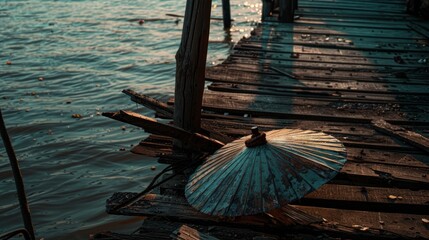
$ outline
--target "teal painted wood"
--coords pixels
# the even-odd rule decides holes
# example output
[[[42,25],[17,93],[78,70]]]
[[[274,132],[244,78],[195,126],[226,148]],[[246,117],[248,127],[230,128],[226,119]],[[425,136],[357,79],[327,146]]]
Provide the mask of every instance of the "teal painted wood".
[[[346,162],[346,151],[342,143],[333,137],[324,133],[307,130],[291,129],[283,129],[266,132],[268,143],[257,147],[247,148],[244,142],[250,137],[244,137],[224,146],[202,164],[190,178],[185,190],[185,194],[188,201],[193,207],[206,214],[220,216],[235,216],[252,215],[282,207],[286,204],[299,199],[308,193],[314,191],[334,177]]]

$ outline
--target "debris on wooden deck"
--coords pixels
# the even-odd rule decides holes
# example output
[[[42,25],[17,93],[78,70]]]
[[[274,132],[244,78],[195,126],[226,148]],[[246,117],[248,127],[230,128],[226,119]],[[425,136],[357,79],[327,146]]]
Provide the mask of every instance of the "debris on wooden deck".
[[[247,135],[251,127],[257,125],[263,131],[285,128],[299,128],[325,132],[338,138],[347,147],[347,162],[336,177],[327,184],[302,199],[269,213],[242,217],[214,217],[200,213],[189,205],[183,195],[184,186],[192,170],[172,172],[177,176],[161,185],[161,191],[149,193],[131,205],[121,208],[117,207],[138,193],[115,193],[107,202],[107,212],[111,214],[146,216],[143,226],[132,235],[107,233],[95,234],[94,239],[326,239],[429,239],[429,143],[429,24],[407,14],[405,1],[401,0],[335,0],[300,0],[296,14],[300,16],[294,23],[264,22],[254,29],[249,38],[243,38],[234,48],[229,58],[223,64],[206,69],[206,81],[211,83],[204,92],[201,117],[201,131],[189,140],[193,143],[203,140],[208,144],[201,144],[190,154],[178,154],[173,151],[173,133],[156,132],[133,149],[134,153],[159,157],[159,162],[176,166],[196,165],[191,156],[203,152],[209,152],[237,138]],[[126,90],[131,100],[157,111],[157,117],[173,119],[174,99],[164,104],[142,94]],[[185,138],[191,133],[181,132]]]

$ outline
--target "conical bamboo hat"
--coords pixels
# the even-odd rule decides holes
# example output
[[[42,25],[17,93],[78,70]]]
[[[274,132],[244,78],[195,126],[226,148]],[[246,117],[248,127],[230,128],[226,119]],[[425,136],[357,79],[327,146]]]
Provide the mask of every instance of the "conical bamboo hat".
[[[220,216],[235,216],[252,215],[269,211],[298,199],[315,190],[333,178],[343,166],[346,161],[346,152],[342,143],[335,138],[324,133],[309,130],[291,129],[272,130],[266,133],[267,143],[254,147],[246,147],[245,142],[249,136],[237,140],[225,145],[210,157],[194,172],[185,188],[185,194],[188,201],[193,207],[206,214]]]

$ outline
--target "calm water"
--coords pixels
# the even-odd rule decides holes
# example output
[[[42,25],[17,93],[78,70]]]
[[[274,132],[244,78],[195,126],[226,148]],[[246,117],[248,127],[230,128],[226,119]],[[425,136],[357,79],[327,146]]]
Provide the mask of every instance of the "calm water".
[[[153,117],[152,111],[136,106],[120,91],[125,88],[132,88],[160,99],[166,99],[174,94],[175,55],[180,41],[182,21],[176,24],[176,18],[168,17],[165,13],[184,14],[186,1],[164,0],[159,1],[139,0],[56,0],[28,0],[16,1],[0,0],[0,103],[22,170],[35,226],[38,238],[53,239],[86,239],[89,233],[105,230],[117,230],[128,231],[141,224],[138,218],[110,216],[104,213],[105,200],[115,191],[141,191],[162,167],[156,163],[156,159],[130,154],[128,150],[148,134],[130,125],[123,129],[124,124],[99,116],[100,112],[131,109]],[[0,233],[4,233],[22,225],[9,163],[2,143],[0,143]],[[233,43],[249,32],[259,18],[260,1],[254,0],[243,3],[238,0],[231,0],[232,16],[236,21],[231,33]],[[208,65],[218,64],[226,58],[232,44],[218,43],[229,36],[222,30],[222,22],[212,20],[209,51]],[[221,1],[213,0],[212,16],[221,17]],[[131,19],[147,19],[142,26]],[[82,114],[82,119],[71,118],[72,114]],[[151,166],[157,166],[157,171],[151,171]],[[5,65],[8,60],[13,65]]]

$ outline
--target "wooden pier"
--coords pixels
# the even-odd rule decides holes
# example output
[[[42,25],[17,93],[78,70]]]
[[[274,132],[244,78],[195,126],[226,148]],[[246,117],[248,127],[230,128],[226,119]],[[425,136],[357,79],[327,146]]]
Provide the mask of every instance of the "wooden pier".
[[[203,96],[200,133],[224,143],[248,134],[251,127],[256,125],[263,130],[286,128],[311,129],[331,134],[343,142],[347,149],[347,163],[335,179],[292,205],[297,211],[290,210],[288,206],[266,214],[232,218],[217,218],[202,214],[188,205],[183,195],[183,188],[190,171],[176,171],[180,167],[191,163],[191,156],[202,159],[207,153],[179,154],[172,151],[173,141],[171,136],[151,135],[132,150],[136,153],[159,157],[161,163],[172,164],[177,174],[163,176],[171,179],[132,205],[117,209],[116,206],[138,193],[115,193],[107,202],[107,211],[111,214],[141,216],[147,217],[140,229],[130,235],[107,232],[94,235],[96,239],[314,239],[429,239],[429,121],[429,23],[406,14],[406,0],[300,0],[294,23],[279,23],[276,11],[254,30],[249,38],[243,38],[234,48],[228,59],[222,64],[206,69],[205,78],[210,83]],[[126,91],[132,100],[156,110],[159,117],[173,119],[174,99],[164,104],[132,91]],[[298,221],[293,217],[303,213],[309,214],[308,221]]]

